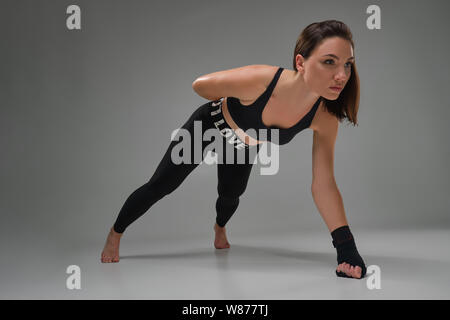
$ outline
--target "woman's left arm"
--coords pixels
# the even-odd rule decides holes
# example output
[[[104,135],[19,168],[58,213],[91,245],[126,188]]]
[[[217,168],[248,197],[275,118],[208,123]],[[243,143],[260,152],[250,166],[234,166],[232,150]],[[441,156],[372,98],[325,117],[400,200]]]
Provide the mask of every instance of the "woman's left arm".
[[[320,130],[314,130],[313,138],[312,159],[312,177],[311,191],[316,205],[330,232],[341,226],[348,225],[345,214],[343,201],[335,180],[334,173],[334,148],[339,126],[339,122],[336,117],[328,113],[324,113],[320,125]]]

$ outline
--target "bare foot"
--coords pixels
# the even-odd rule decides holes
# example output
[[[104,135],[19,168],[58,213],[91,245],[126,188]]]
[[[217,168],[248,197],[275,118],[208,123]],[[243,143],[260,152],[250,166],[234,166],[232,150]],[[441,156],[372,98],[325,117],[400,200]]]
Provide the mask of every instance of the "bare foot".
[[[101,255],[101,262],[104,263],[119,262],[119,253],[120,239],[122,235],[122,233],[118,233],[113,230],[113,228],[111,228],[106,241],[103,251]]]
[[[350,264],[344,262],[340,264],[339,264],[336,270],[339,272],[342,272],[346,274],[347,276],[355,278],[361,278],[361,274],[362,270],[360,266],[356,266],[356,267],[350,265]]]
[[[215,234],[215,238],[214,245],[216,249],[221,249],[230,248],[230,245],[227,239],[226,235],[226,231],[225,227],[221,227],[217,225],[217,222],[214,226]]]

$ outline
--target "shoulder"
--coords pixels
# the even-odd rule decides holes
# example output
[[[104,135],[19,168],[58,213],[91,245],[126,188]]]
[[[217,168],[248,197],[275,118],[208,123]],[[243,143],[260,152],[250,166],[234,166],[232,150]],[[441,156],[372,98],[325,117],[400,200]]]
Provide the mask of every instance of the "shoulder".
[[[243,104],[248,104],[252,103],[267,89],[279,67],[270,65],[260,64],[256,64],[254,65],[250,65],[243,67],[246,71],[251,77],[252,85],[247,88],[245,96],[243,95],[240,99]]]
[[[279,68],[278,66],[267,65],[263,64],[254,64],[256,65],[252,65],[246,66],[247,70],[249,70],[254,76],[255,81],[259,83],[257,84],[263,85],[267,87],[269,85],[275,74]]]
[[[319,133],[324,134],[333,135],[337,134],[337,132],[339,125],[339,121],[337,117],[331,113],[326,110],[323,99],[322,99],[317,110],[310,127],[313,131]]]
[[[254,70],[263,73],[272,74],[273,77],[273,73],[277,71],[280,67],[276,66],[269,65],[265,64],[255,64],[251,65],[245,66],[245,68],[253,69]]]
[[[247,65],[239,68],[233,69],[231,70],[240,70],[245,73],[251,75],[255,82],[257,82],[260,84],[265,84],[268,86],[279,68],[278,66],[267,65],[263,64],[254,64],[252,65]]]

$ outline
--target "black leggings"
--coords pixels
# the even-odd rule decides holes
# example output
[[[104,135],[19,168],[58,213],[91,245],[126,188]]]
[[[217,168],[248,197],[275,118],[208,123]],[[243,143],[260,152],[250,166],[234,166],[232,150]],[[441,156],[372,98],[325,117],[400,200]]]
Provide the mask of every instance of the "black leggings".
[[[113,227],[116,232],[123,233],[129,225],[149,210],[152,205],[165,196],[174,191],[199,164],[194,162],[174,164],[171,157],[172,148],[181,141],[173,140],[170,144],[152,177],[149,181],[137,189],[128,197],[118,215]],[[218,181],[217,189],[218,195],[216,202],[216,223],[223,228],[236,210],[239,204],[239,198],[245,191],[254,160],[260,148],[260,145],[239,149],[229,143],[227,138],[220,136],[223,146],[223,159],[225,159],[225,153],[233,148],[235,161],[233,164],[227,163],[217,163]],[[205,130],[213,128],[218,131],[217,117],[221,115],[221,104],[218,100],[206,103],[197,108],[182,127],[190,132],[192,138],[194,135],[194,121],[202,121],[202,137]],[[202,161],[205,155],[204,150],[212,141],[202,141]],[[237,163],[238,153],[245,153],[245,163]],[[194,160],[194,149],[192,140],[191,157]],[[219,121],[222,126],[230,127],[225,122]],[[216,113],[219,106],[219,114]]]

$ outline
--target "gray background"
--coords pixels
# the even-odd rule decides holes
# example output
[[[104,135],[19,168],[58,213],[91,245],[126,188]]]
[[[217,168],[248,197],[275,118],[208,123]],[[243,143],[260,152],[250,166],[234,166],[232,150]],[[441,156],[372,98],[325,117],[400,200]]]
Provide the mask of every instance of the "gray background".
[[[291,69],[295,41],[302,29],[312,22],[333,19],[341,20],[351,28],[354,37],[356,62],[361,81],[359,127],[341,123],[336,144],[335,177],[344,202],[347,217],[361,253],[367,264],[382,265],[380,258],[397,244],[392,259],[399,253],[430,254],[437,264],[448,268],[448,253],[443,258],[439,246],[448,247],[450,173],[446,165],[449,158],[449,85],[448,1],[129,1],[0,1],[0,109],[1,168],[0,191],[1,250],[0,298],[117,298],[105,288],[77,293],[65,289],[65,268],[71,264],[79,265],[87,278],[90,268],[97,268],[98,275],[117,271],[127,260],[108,266],[98,263],[106,236],[126,198],[151,177],[168,145],[171,132],[183,124],[195,109],[206,101],[192,90],[191,83],[200,75],[251,64],[269,64]],[[310,192],[313,131],[305,130],[287,145],[280,147],[280,170],[276,176],[259,175],[259,165],[255,166],[238,210],[227,225],[229,239],[239,253],[238,239],[281,239],[309,234],[309,244],[320,242],[326,255],[322,281],[341,281],[332,274],[336,260],[328,230],[315,206]],[[126,255],[139,247],[144,258],[158,245],[185,244],[191,249],[198,240],[205,248],[212,248],[217,178],[216,167],[202,164],[171,194],[164,198],[128,228],[122,240],[121,254]],[[339,297],[321,294],[305,296],[285,294],[261,296],[252,291],[243,291],[218,294],[213,284],[203,295],[194,295],[190,289],[183,294],[158,294],[145,285],[140,292],[124,291],[120,298],[258,298]],[[366,28],[366,9],[371,3],[381,6],[381,31]],[[66,9],[71,3],[81,6],[81,30],[67,30]],[[434,297],[450,297],[450,290],[437,280],[423,279]],[[390,296],[387,289],[367,298],[407,297],[414,289],[395,292],[393,284]],[[398,281],[401,270],[412,269],[418,262],[410,257],[395,264],[399,273],[391,281]],[[256,251],[241,245],[242,258]],[[408,234],[421,230],[433,238]],[[123,283],[128,283],[127,273],[121,273]],[[423,249],[417,250],[424,241],[431,241]],[[372,261],[364,254],[373,249]],[[298,249],[298,238],[291,244]],[[427,267],[417,273],[431,272]],[[170,273],[166,264],[162,272]],[[136,265],[147,259],[137,259]]]

